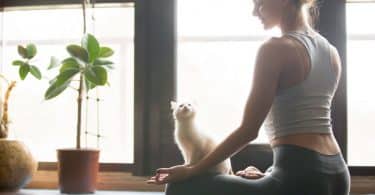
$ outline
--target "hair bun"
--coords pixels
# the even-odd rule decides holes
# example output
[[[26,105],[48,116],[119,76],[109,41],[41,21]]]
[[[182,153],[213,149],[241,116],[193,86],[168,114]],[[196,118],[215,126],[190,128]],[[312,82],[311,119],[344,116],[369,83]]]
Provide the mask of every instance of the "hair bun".
[[[303,5],[307,4],[308,5],[314,5],[315,1],[316,0],[299,0],[300,4]]]

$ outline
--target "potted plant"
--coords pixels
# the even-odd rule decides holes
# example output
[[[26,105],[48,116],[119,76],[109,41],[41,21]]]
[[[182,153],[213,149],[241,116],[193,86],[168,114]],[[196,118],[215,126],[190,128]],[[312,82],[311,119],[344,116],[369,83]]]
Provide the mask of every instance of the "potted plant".
[[[8,111],[8,103],[12,89],[15,87],[16,82],[14,81],[9,82],[4,76],[0,75],[1,81],[3,81],[7,84],[5,94],[4,100],[1,92],[2,84],[0,82],[0,192],[12,192],[17,191],[29,183],[33,175],[37,169],[37,162],[26,145],[21,141],[8,139],[9,126]],[[17,60],[13,61],[13,65],[19,67],[19,75],[22,80],[24,80],[30,72],[35,78],[40,80],[42,76],[39,70],[35,65],[31,65],[32,60],[35,56],[37,52],[36,46],[33,44],[28,44],[26,47],[18,46],[18,53],[24,60]]]
[[[108,84],[107,79],[107,70],[112,68],[112,62],[106,59],[114,54],[112,49],[108,47],[102,47],[95,37],[91,34],[86,34],[85,9],[85,0],[82,3],[84,15],[84,33],[80,45],[74,44],[67,45],[66,49],[70,56],[60,62],[54,57],[51,58],[51,64],[49,69],[60,67],[59,72],[57,76],[50,81],[50,85],[45,94],[45,99],[49,100],[57,96],[70,86],[73,80],[78,80],[77,99],[77,111],[76,148],[57,149],[58,157],[59,186],[62,193],[95,193],[97,177],[99,166],[99,150],[95,149],[81,148],[81,141],[82,102],[84,95],[94,88]]]

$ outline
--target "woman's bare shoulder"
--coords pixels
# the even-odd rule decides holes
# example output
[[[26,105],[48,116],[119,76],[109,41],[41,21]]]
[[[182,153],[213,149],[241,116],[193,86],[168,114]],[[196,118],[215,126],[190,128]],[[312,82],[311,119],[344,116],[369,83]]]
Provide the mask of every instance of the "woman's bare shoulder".
[[[271,56],[280,60],[284,59],[286,57],[295,51],[295,45],[292,40],[289,39],[284,37],[273,37],[263,42],[264,43],[260,46],[259,53],[267,54],[265,55],[267,56]]]
[[[286,38],[284,37],[272,37],[270,38],[263,43],[262,46],[265,45],[280,46],[282,46],[286,44],[287,42],[286,43]]]

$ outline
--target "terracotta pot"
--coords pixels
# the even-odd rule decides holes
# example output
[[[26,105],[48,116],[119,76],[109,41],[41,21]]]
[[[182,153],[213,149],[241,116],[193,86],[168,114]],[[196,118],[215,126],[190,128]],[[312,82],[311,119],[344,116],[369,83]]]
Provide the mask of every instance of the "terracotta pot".
[[[79,193],[94,193],[96,189],[98,170],[99,172],[99,150],[93,149],[57,149],[58,155],[58,161],[59,183],[60,193],[76,194]]]
[[[15,192],[22,188],[30,182],[33,175],[36,172],[38,164],[32,155],[30,151],[23,142],[15,140],[0,139],[0,192]]]

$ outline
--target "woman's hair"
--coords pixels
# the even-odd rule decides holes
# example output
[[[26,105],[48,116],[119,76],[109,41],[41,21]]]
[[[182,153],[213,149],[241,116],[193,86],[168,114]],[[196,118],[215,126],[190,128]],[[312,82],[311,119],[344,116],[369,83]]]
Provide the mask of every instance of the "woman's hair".
[[[292,0],[293,3],[298,7],[304,6],[305,5],[310,6],[314,6],[316,2],[316,0]]]
[[[309,21],[311,26],[315,29],[318,24],[319,18],[319,7],[317,4],[317,0],[293,0],[291,1],[295,3],[294,4],[299,8],[303,8],[301,7],[306,6],[308,11],[309,17]]]

